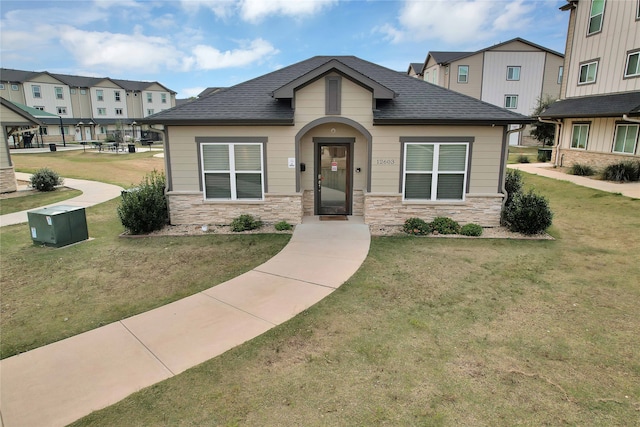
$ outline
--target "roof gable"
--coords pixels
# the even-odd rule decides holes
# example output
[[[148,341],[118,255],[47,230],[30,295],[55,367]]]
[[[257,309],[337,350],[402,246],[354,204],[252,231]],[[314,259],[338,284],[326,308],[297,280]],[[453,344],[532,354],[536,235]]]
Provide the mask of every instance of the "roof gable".
[[[27,106],[6,100],[4,98],[0,98],[0,102],[2,106],[12,111],[18,115],[24,118],[28,122],[40,125],[42,124],[38,118],[30,113],[33,112],[34,114],[43,113],[48,115],[50,114]],[[50,115],[54,117],[58,116],[51,115]]]
[[[276,99],[291,99],[297,89],[301,88],[315,81],[332,72],[336,72],[371,91],[375,99],[393,99],[396,95],[394,91],[357,71],[336,59],[330,59],[330,60],[305,74],[287,83],[274,91],[271,95]]]

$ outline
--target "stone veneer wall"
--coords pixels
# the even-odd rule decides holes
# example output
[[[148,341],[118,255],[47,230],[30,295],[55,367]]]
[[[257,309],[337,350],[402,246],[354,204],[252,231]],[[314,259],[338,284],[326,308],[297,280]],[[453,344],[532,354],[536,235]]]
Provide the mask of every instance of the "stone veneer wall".
[[[364,223],[374,226],[391,225],[402,225],[407,218],[418,217],[428,222],[439,216],[452,218],[462,225],[469,223],[475,223],[485,227],[500,226],[500,216],[503,198],[502,194],[480,196],[467,194],[465,202],[443,203],[439,202],[429,203],[413,203],[403,202],[401,194],[364,194]]]
[[[10,167],[0,168],[0,193],[16,192],[17,188],[17,185],[14,168],[13,166]]]
[[[352,215],[359,216],[364,216],[364,190],[354,190],[353,194],[353,198]],[[314,192],[311,190],[305,190],[303,194],[303,211],[305,216],[311,216],[315,215],[315,205]]]
[[[266,194],[264,202],[228,202],[230,203],[204,201],[201,193],[175,193],[169,192],[167,196],[170,216],[170,223],[175,225],[182,224],[202,224],[221,225],[230,224],[233,219],[243,214],[250,214],[266,223],[276,223],[284,220],[291,224],[300,224],[302,217],[302,198],[301,194],[289,195]]]
[[[566,167],[571,167],[573,164],[578,163],[584,165],[588,165],[598,169],[603,169],[607,166],[613,164],[633,160],[638,161],[640,160],[640,156],[616,154],[614,153],[607,153],[570,149],[559,149],[560,160],[557,164]],[[553,155],[551,159],[556,159]]]
[[[314,197],[314,192],[311,190],[304,190],[303,193],[303,212],[304,216],[312,216],[315,214],[314,209],[315,202]]]

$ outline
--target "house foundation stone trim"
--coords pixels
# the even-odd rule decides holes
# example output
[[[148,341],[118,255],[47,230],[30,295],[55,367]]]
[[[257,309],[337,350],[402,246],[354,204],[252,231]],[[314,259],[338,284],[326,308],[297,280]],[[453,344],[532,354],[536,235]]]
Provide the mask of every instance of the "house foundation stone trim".
[[[14,167],[6,167],[4,168],[0,168],[0,193],[4,193],[13,192],[17,191],[17,184],[15,174]]]
[[[503,194],[489,195],[467,195],[465,202],[443,203],[438,202],[430,203],[417,203],[403,202],[401,194],[364,194],[364,222],[372,226],[401,225],[409,218],[417,217],[429,222],[436,217],[449,217],[462,224],[473,223],[486,227],[495,227],[500,225],[500,216],[503,198]]]
[[[170,223],[174,225],[193,224],[228,225],[234,219],[243,214],[249,214],[267,223],[274,223],[285,221],[291,224],[300,224],[302,217],[302,194],[287,195],[267,194],[264,201],[256,202],[245,202],[239,201],[227,202],[213,202],[203,200],[202,193],[175,193],[169,192],[167,196],[170,218]]]
[[[603,169],[609,165],[629,161],[635,161],[640,160],[639,156],[610,153],[597,152],[585,150],[560,149],[559,152],[560,157],[559,160],[558,165],[566,167],[570,167],[577,163],[583,165],[587,165],[599,169]]]

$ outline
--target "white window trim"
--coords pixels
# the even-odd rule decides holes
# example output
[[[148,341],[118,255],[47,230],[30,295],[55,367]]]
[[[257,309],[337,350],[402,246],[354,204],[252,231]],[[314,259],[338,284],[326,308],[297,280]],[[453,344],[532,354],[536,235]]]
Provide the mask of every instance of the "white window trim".
[[[104,91],[99,89],[97,90],[96,91],[96,97],[97,101],[102,102],[104,101]]]
[[[106,116],[106,108],[100,107],[98,107],[97,110],[97,115],[102,116]]]
[[[41,99],[42,97],[42,93],[40,85],[32,85],[32,92],[33,98],[37,98]],[[36,97],[36,92],[39,94]],[[37,91],[36,90],[35,88],[38,88]]]
[[[161,94],[161,103],[162,103],[166,104],[167,102],[167,95],[165,94]]]
[[[627,55],[624,70],[624,77],[627,78],[639,77],[640,75],[640,50],[635,50],[637,51],[629,52]],[[638,57],[638,72],[635,74],[627,74],[628,67],[631,56],[635,55],[639,56]]]
[[[402,170],[402,200],[409,203],[416,202],[461,202],[465,201],[467,190],[467,181],[469,162],[469,150],[470,144],[467,142],[404,142],[404,148]],[[452,174],[459,175],[461,171],[438,171],[439,161],[439,155],[440,147],[444,145],[465,145],[465,156],[463,178],[462,199],[437,199],[437,192],[438,176],[443,175]],[[434,145],[432,170],[419,172],[407,171],[406,165],[407,155],[409,145]],[[431,174],[432,178],[431,185],[431,199],[405,199],[406,189],[406,176],[408,173],[413,174]]]
[[[507,71],[506,80],[509,81],[520,81],[521,70],[521,66],[507,66]],[[517,79],[515,78],[509,78],[509,70],[511,69],[516,69],[518,70],[518,74]]]
[[[260,142],[230,142],[226,143],[222,142],[202,142],[200,146],[201,177],[203,197],[205,201],[264,201],[265,189],[264,162],[264,143]],[[260,164],[261,186],[261,198],[257,199],[237,199],[236,175],[246,173],[255,174],[259,171],[235,171],[235,145],[252,145],[259,146],[260,150]],[[229,147],[229,170],[205,170],[204,165],[204,147],[211,145],[225,145]],[[205,176],[209,173],[229,173],[231,198],[230,199],[212,198],[207,198],[206,191],[206,181]]]
[[[56,99],[61,100],[65,99],[64,98],[64,92],[62,87],[55,87],[54,90],[55,95]],[[59,93],[58,91],[59,89]]]
[[[569,148],[573,150],[587,150],[590,131],[590,123],[573,123],[572,126],[571,138],[570,141]],[[575,130],[577,126],[585,126],[587,127],[587,131],[585,139],[585,144],[584,148],[578,147],[573,147],[572,145],[573,141],[573,137],[575,133]]]
[[[0,90],[5,90],[5,85],[2,83],[0,83]]]
[[[459,65],[458,68],[457,83],[465,84],[468,83],[469,79],[469,66],[467,65]],[[462,74],[460,72],[462,68],[466,68],[466,74]],[[463,81],[462,82],[460,78],[461,76],[462,75],[465,77],[465,80]]]
[[[558,84],[562,84],[562,81],[564,77],[564,66],[559,66],[558,73],[557,85]]]
[[[598,66],[598,60],[587,62],[586,62],[579,65],[578,81],[578,85],[594,84],[597,82]],[[587,77],[588,75],[588,67],[593,64],[595,64],[595,68],[594,79],[593,81],[588,81],[580,82],[580,78],[582,74],[582,72],[581,71],[583,67],[587,67]]]
[[[516,94],[506,94],[505,97],[504,108],[509,109],[517,109],[518,107],[518,95]],[[507,100],[510,98],[515,99],[515,106],[507,106]]]
[[[114,91],[114,101],[117,102],[121,102],[121,96],[120,91]]]
[[[121,108],[115,108],[115,115],[123,115],[123,109]]]
[[[616,126],[612,147],[612,153],[624,155],[635,155],[637,148],[638,143],[638,139],[640,135],[640,125],[633,123],[617,123]],[[619,130],[621,126],[625,126],[628,130],[628,126],[637,126],[637,129],[634,142],[633,148],[631,152],[615,151],[615,145],[618,135]]]
[[[153,94],[151,92],[147,92],[146,97],[147,95],[147,102],[149,103],[153,103]]]
[[[600,25],[599,29],[592,32],[589,32],[589,30],[591,25],[591,21],[594,17],[599,15],[594,15],[592,14],[593,10],[593,0],[592,0],[590,6],[589,18],[587,24],[587,36],[588,36],[599,33],[602,31],[604,23],[604,13],[606,6],[606,0],[603,0],[603,9],[601,15]]]
[[[19,86],[16,84],[12,84],[11,86],[11,90],[16,91],[20,90],[19,89]]]

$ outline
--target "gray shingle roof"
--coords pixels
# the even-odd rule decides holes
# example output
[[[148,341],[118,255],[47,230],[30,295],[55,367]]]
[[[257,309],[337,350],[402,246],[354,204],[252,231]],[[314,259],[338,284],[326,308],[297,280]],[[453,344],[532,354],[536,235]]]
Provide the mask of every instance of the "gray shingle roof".
[[[395,92],[396,98],[388,100],[378,100],[377,107],[373,112],[375,124],[453,123],[458,124],[489,123],[503,124],[531,123],[533,119],[420,80],[403,73],[380,66],[353,56],[316,56],[192,102],[158,113],[140,121],[147,123],[183,125],[198,124],[274,124],[289,125],[293,124],[294,112],[290,99],[275,99],[271,95],[274,91],[307,74],[313,75],[313,71],[332,61],[338,61],[358,73]]]
[[[410,63],[409,70],[407,71],[411,71],[412,68],[414,72],[416,74],[420,74],[422,73],[423,65],[425,64],[421,63],[416,63],[415,61],[414,63]]]
[[[572,98],[556,101],[539,115],[544,118],[559,118],[602,117],[613,117],[625,115],[636,116],[640,115],[640,92],[627,92],[629,93],[610,94]]]
[[[438,64],[446,64],[451,62],[459,58],[467,56],[476,53],[474,52],[448,51],[430,51],[429,53],[434,59]]]

